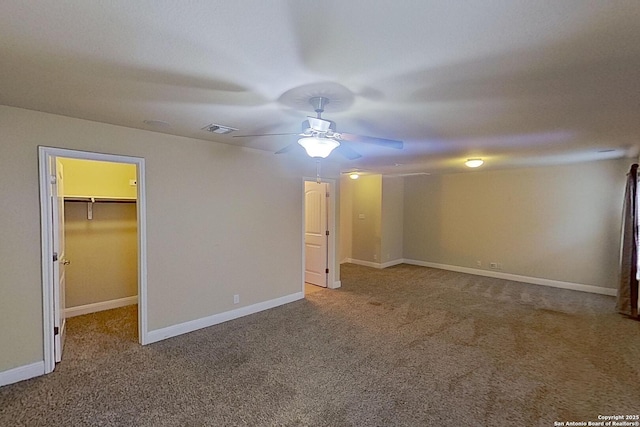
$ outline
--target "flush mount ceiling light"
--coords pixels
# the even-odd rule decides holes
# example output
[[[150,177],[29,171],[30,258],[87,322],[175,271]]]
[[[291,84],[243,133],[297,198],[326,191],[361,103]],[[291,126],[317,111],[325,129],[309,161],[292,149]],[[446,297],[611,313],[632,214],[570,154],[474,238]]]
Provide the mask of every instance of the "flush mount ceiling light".
[[[349,177],[353,180],[354,180],[358,179],[360,175],[356,172],[353,172],[349,174]]]
[[[171,126],[168,122],[160,120],[144,120],[143,122],[148,126],[153,128],[160,129],[167,129],[171,128]]]
[[[476,168],[482,165],[483,165],[484,161],[481,159],[468,159],[465,163],[466,166],[472,168]]]
[[[325,158],[336,148],[341,144],[333,139],[318,137],[305,137],[298,140],[298,144],[302,146],[310,157],[319,158]]]

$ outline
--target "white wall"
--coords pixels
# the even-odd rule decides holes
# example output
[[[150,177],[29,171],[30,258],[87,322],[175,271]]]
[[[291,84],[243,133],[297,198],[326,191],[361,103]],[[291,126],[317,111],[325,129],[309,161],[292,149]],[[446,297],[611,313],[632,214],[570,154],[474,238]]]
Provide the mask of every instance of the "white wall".
[[[4,106],[0,106],[0,224],[0,312],[4,321],[0,325],[0,372],[43,360],[43,349],[38,172],[38,145],[134,156],[145,158],[147,193],[148,324],[151,331],[299,292],[302,278],[302,237],[303,175],[313,176],[316,170],[314,161],[292,161],[291,157],[210,142],[115,126]],[[337,173],[328,162],[323,167],[323,173],[337,177]],[[233,294],[240,294],[241,305],[233,305]]]
[[[499,262],[504,273],[610,288],[617,288],[620,222],[626,174],[632,161],[628,159],[601,161],[570,165],[494,171],[484,171],[436,176],[405,177],[404,232],[404,258],[432,263],[473,268],[477,268],[477,260],[482,263],[481,269],[489,269],[489,262]]]

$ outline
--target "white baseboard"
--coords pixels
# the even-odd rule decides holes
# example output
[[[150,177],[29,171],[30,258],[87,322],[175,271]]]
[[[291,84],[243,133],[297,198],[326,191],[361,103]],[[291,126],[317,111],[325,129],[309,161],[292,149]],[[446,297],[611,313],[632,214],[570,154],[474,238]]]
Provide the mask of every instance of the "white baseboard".
[[[187,333],[252,314],[299,300],[304,298],[303,292],[298,292],[286,296],[243,307],[233,310],[194,320],[171,326],[148,332],[146,344],[152,343]]]
[[[381,268],[379,263],[372,262],[368,261],[359,260],[357,259],[349,258],[346,262],[350,263],[363,266],[375,268]]]
[[[421,261],[417,260],[405,259],[404,263],[408,264],[459,272],[482,276],[502,279],[539,285],[585,292],[614,296],[617,296],[617,290],[609,288],[583,284],[540,278],[519,275],[495,271],[490,271],[465,267]]]
[[[389,261],[388,261],[379,265],[381,265],[380,269],[381,268],[385,269],[383,268],[391,267],[397,265],[403,264],[405,262],[404,259],[397,259]]]
[[[346,262],[369,267],[380,269],[382,269],[404,263],[406,261],[403,259],[399,259],[393,260],[383,263],[373,262],[354,259],[349,258]]]
[[[341,281],[334,281],[333,286],[332,285],[331,289],[337,289],[341,287]]]
[[[39,376],[44,375],[45,372],[44,367],[44,361],[41,361],[26,365],[0,372],[0,387],[6,385],[14,383],[32,378]]]
[[[137,304],[138,300],[138,296],[127,297],[118,299],[72,307],[65,309],[65,315],[67,318],[101,311]]]

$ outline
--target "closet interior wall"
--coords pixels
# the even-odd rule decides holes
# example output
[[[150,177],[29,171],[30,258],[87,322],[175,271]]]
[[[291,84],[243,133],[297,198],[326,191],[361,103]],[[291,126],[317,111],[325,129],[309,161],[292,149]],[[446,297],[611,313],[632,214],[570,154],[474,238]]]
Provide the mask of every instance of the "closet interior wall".
[[[61,159],[64,167],[65,221],[66,258],[71,262],[66,268],[66,305],[67,317],[135,303],[137,299],[137,242],[136,169],[135,165],[72,159]]]

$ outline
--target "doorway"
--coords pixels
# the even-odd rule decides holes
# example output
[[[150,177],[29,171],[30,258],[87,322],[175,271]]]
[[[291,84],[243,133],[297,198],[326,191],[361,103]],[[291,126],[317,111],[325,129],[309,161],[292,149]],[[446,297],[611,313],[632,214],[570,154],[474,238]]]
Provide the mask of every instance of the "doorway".
[[[331,180],[323,180],[319,182],[315,179],[304,178],[303,233],[303,291],[305,295],[315,288],[338,288],[340,283],[335,281],[335,210],[336,206],[335,199],[335,182]]]
[[[144,159],[140,158],[45,147],[39,147],[42,264],[44,351],[45,373],[53,372],[56,362],[61,360],[63,351],[66,321],[65,294],[66,268],[70,261],[65,257],[64,220],[64,166],[60,159],[84,160],[131,165],[135,166],[135,190],[135,205],[137,253],[137,297],[138,343],[145,344],[147,340],[146,269],[146,212]],[[90,195],[86,195],[87,200],[82,200],[83,195],[79,195],[75,199],[85,206],[87,218],[92,218],[96,200]]]

